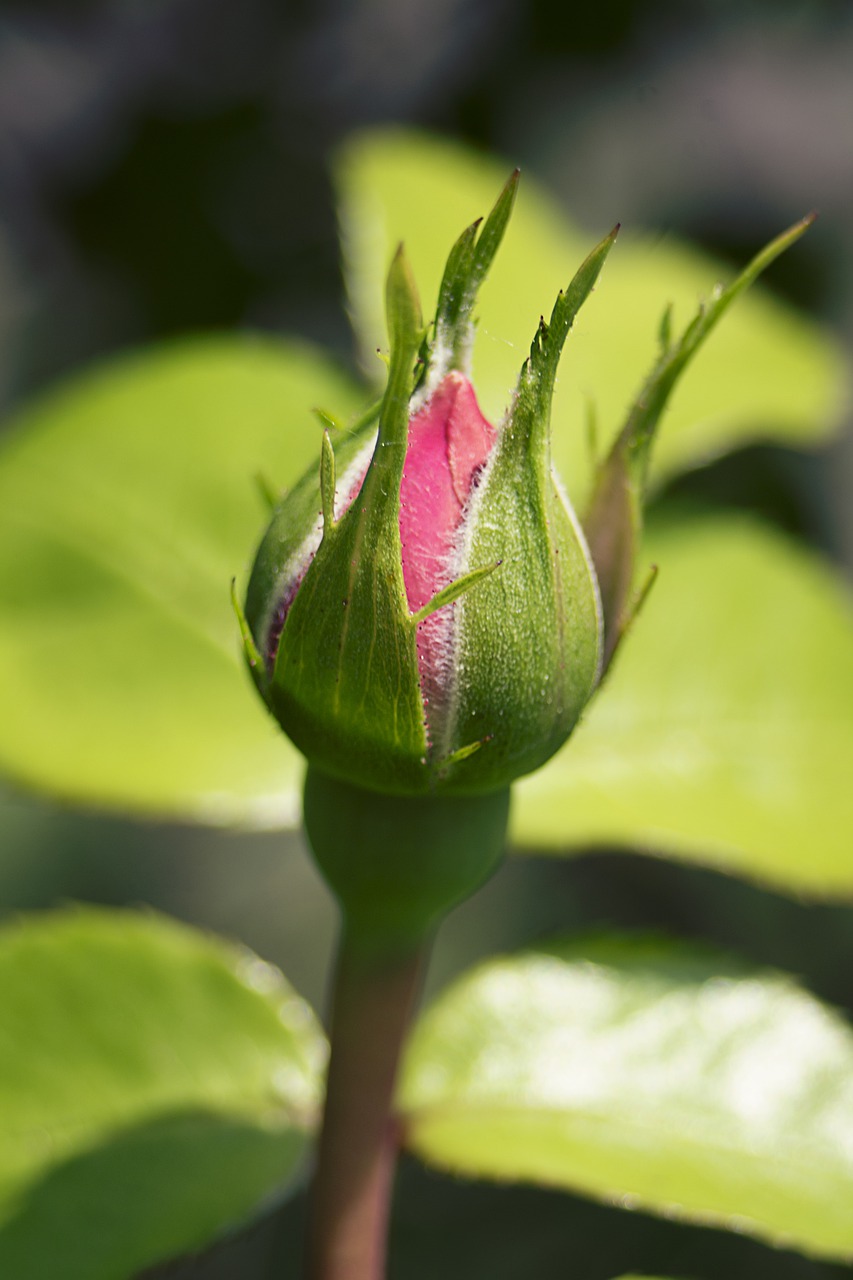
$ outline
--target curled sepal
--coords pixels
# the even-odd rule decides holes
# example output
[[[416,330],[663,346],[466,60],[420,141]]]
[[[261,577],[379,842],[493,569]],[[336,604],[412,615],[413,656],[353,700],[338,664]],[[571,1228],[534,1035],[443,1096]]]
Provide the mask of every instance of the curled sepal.
[[[609,453],[598,469],[589,506],[583,524],[600,584],[605,632],[605,668],[642,600],[634,595],[635,574],[642,528],[650,456],[659,422],[679,377],[729,307],[781,253],[793,244],[813,223],[816,215],[810,214],[769,243],[727,288],[717,287],[709,303],[700,305],[698,312],[678,339],[673,342],[671,308],[664,312],[659,330],[660,354]]]

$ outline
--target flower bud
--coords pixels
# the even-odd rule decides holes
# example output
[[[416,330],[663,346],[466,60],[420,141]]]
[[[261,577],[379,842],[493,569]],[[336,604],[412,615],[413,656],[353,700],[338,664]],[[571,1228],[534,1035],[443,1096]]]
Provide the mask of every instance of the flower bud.
[[[612,245],[615,231],[590,256],[557,302],[550,323],[541,322],[504,421],[496,428],[482,415],[467,371],[475,294],[500,242],[515,192],[515,174],[485,224],[470,226],[450,252],[430,341],[424,335],[417,296],[401,249],[392,263],[386,290],[391,359],[382,407],[351,432],[325,435],[321,463],[281,502],[256,557],[242,619],[245,648],[258,688],[276,719],[317,770],[360,787],[392,794],[472,795],[499,790],[545,762],[569,736],[600,679],[603,641],[598,584],[580,525],[551,467],[549,431],[552,390],[563,342]]]

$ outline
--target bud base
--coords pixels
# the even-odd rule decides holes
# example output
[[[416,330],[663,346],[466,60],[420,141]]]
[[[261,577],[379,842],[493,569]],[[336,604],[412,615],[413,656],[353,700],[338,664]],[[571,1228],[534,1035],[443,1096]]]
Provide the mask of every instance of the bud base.
[[[430,935],[451,908],[468,897],[497,869],[503,854],[509,810],[509,788],[478,796],[391,797],[350,785],[310,767],[306,778],[304,812],[306,832],[318,866],[340,903],[349,927],[379,952],[409,947]]]

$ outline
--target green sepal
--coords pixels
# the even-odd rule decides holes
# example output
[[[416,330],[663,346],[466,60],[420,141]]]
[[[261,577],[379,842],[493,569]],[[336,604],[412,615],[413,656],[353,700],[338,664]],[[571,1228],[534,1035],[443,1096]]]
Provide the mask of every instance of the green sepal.
[[[475,585],[500,568],[502,561],[498,560],[492,564],[469,571],[439,591],[423,606],[415,613],[411,615],[412,623],[417,624],[423,621],[441,608],[458,600]]]
[[[269,703],[281,725],[304,754],[325,773],[370,787],[379,785],[393,793],[428,789],[426,729],[419,677],[415,628],[411,624],[403,577],[399,529],[399,494],[406,448],[414,363],[423,333],[417,294],[404,253],[399,249],[388,272],[387,301],[390,355],[388,380],[379,415],[379,435],[361,490],[338,522],[327,520],[321,541],[290,606],[269,689]],[[321,488],[327,493],[322,505],[328,509],[331,464],[327,446]]]
[[[591,498],[583,524],[600,583],[605,629],[605,665],[609,664],[621,636],[633,613],[631,597],[643,521],[643,512],[652,446],[663,413],[673,389],[689,363],[734,300],[749,287],[768,266],[812,225],[816,215],[810,214],[769,243],[726,289],[717,289],[709,304],[703,304],[677,341],[672,341],[671,307],[664,310],[658,333],[662,352],[635,401],[623,427],[596,476]]]
[[[467,227],[455,243],[448,257],[439,291],[432,342],[425,342],[421,352],[423,379],[431,373],[438,380],[453,369],[469,374],[471,349],[474,335],[473,312],[479,289],[494,259],[511,216],[517,192],[520,173],[516,168],[509,177],[485,222],[480,218]]]
[[[382,397],[372,400],[366,408],[351,422],[344,421],[324,408],[315,406],[313,413],[324,430],[328,430],[336,447],[343,439],[362,434],[367,429],[376,425],[382,405]]]
[[[309,555],[308,546],[321,540],[323,503],[322,464],[313,463],[291,490],[277,498],[272,520],[259,547],[247,589],[245,613],[254,641],[263,654],[267,669],[271,674],[270,631],[277,607],[299,561]],[[367,447],[375,428],[382,401],[375,401],[351,423],[345,425],[323,410],[315,410],[315,414],[324,425],[334,456],[335,484],[339,483]]]
[[[621,228],[617,223],[610,233],[592,250],[576,273],[567,289],[559,293],[548,324],[542,319],[533,340],[529,359],[523,367],[518,387],[517,400],[512,412],[513,429],[525,431],[532,437],[536,431],[547,441],[550,427],[551,407],[556,376],[565,341],[579,311],[593,289],[606,259]]]
[[[482,564],[501,560],[501,572],[490,575],[456,604],[458,642],[450,713],[433,747],[436,758],[444,758],[445,787],[463,794],[503,785],[543,764],[565,742],[594,690],[600,674],[600,612],[595,577],[578,524],[555,484],[550,459],[550,406],[558,361],[574,318],[593,287],[617,233],[617,227],[589,255],[555,305],[550,325],[542,323],[521,373],[515,399],[473,503],[465,560]],[[479,745],[477,752],[457,752],[459,742]]]
[[[469,293],[469,283],[473,266],[474,250],[482,219],[478,219],[465,229],[453,246],[447,260],[439,291],[434,328],[437,343],[445,342],[449,344],[450,367],[459,367],[468,334],[469,308],[466,304]]]
[[[440,766],[442,770],[449,771],[454,765],[467,759],[481,749],[488,742],[488,737],[476,741],[462,746],[452,752],[449,756],[442,760]]]
[[[296,484],[279,502],[259,547],[246,591],[245,613],[254,641],[263,654],[267,669],[271,672],[270,632],[274,623],[276,610],[297,565],[310,553],[309,546],[320,541],[322,525],[321,519],[320,468],[315,461]],[[364,431],[343,437],[337,448],[337,470],[342,474],[354,461],[369,439],[369,431]]]
[[[324,431],[337,432],[344,430],[344,423],[334,414],[322,407],[314,407],[312,412]]]
[[[256,687],[262,698],[266,701],[268,682],[264,660],[263,656],[256,643],[238,596],[236,585],[236,578],[231,580],[231,602],[237,618],[245,657],[251,675]]]
[[[323,436],[320,469],[320,487],[324,534],[329,532],[335,525],[336,465],[334,451],[329,431],[325,430]]]

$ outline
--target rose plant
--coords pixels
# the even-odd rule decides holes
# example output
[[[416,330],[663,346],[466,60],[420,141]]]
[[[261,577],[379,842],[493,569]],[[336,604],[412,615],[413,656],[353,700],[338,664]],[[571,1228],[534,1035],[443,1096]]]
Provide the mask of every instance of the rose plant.
[[[836,587],[745,525],[661,539],[661,578],[637,620],[652,581],[644,525],[659,425],[681,375],[736,298],[810,224],[808,219],[772,243],[676,337],[667,317],[652,370],[584,487],[555,473],[551,430],[559,355],[614,243],[614,232],[591,252],[537,330],[502,419],[472,373],[475,310],[506,233],[518,181],[512,177],[486,221],[471,223],[449,252],[428,328],[404,252],[394,254],[386,286],[389,352],[385,393],[360,415],[351,390],[323,370],[316,376],[354,417],[328,418],[318,457],[275,505],[245,590],[233,590],[250,675],[268,710],[308,760],[303,819],[313,854],[342,907],[327,1094],[321,1105],[323,1040],[317,1024],[269,966],[166,921],[92,910],[20,922],[0,938],[0,969],[9,995],[0,1044],[0,1273],[108,1280],[205,1241],[281,1192],[325,1110],[313,1183],[308,1273],[316,1278],[381,1276],[395,1157],[401,1143],[436,1166],[476,1176],[556,1185],[742,1231],[830,1259],[850,1257],[853,1034],[843,1020],[788,980],[656,938],[565,939],[484,965],[455,984],[407,1035],[426,955],[444,914],[495,871],[504,850],[511,784],[533,772],[517,808],[530,841],[556,803],[559,831],[610,836],[625,821],[638,844],[649,843],[642,806],[657,797],[662,847],[702,858],[692,824],[702,823],[714,858],[716,821],[745,868],[799,891],[850,892],[849,803],[835,784],[852,729],[839,692],[853,687],[850,626]],[[210,711],[218,677],[203,643],[225,623],[205,590],[211,541],[238,558],[226,505],[199,503],[206,459],[188,471],[156,450],[154,492],[168,495],[170,473],[182,475],[183,552],[140,510],[131,484],[99,524],[81,467],[60,536],[46,525],[2,561],[6,616],[19,624],[1,632],[11,681],[3,759],[10,774],[65,796],[175,813],[234,819],[242,792],[260,813],[266,800],[264,723],[235,700]],[[180,357],[158,374],[143,364],[58,403],[11,438],[0,468],[3,517],[12,529],[32,529],[30,496],[56,475],[67,495],[75,423],[114,434],[116,393],[140,407],[160,376],[169,402],[190,405]],[[167,688],[175,741],[194,731],[195,752],[170,752],[171,733],[138,745],[159,721],[147,705],[107,748],[99,782],[87,783],[86,756],[104,749],[61,705],[85,686],[95,707],[142,630],[149,690]],[[633,727],[623,679],[641,672],[640,694],[662,706],[671,691],[690,718],[677,743],[648,760],[629,748],[630,772],[598,809],[583,800],[584,751],[599,712],[610,734],[598,777],[612,780]],[[762,325],[778,344],[766,400],[788,379],[788,408],[809,389],[811,412],[833,377],[827,345],[763,302],[747,318],[750,373],[760,384]],[[769,735],[758,781],[736,716],[742,762],[730,778],[734,738],[716,751],[710,705],[729,637]],[[69,681],[47,691],[57,724],[28,756],[43,721],[32,714],[44,687],[38,629],[20,626],[59,555],[64,567],[51,592],[51,640],[61,634]],[[766,842],[808,820],[826,785],[833,827],[810,864],[766,853]],[[227,426],[244,417],[265,376],[259,364],[238,374]],[[95,1234],[72,1209],[81,1196],[126,1206]],[[213,418],[227,400],[221,357],[203,366]],[[310,356],[299,352],[288,397],[313,394]],[[825,750],[818,783],[806,748],[816,720]],[[429,174],[429,147],[408,140],[401,156]],[[729,613],[714,621],[694,602],[708,587]],[[385,152],[392,193],[407,189],[393,145]],[[693,635],[685,669],[702,665],[698,683],[679,683],[680,650]],[[130,599],[109,585],[120,557],[123,579],[143,587]],[[210,472],[229,493],[234,485],[225,450]],[[787,781],[761,808],[772,760]],[[36,1027],[39,1039],[22,1073],[15,1050]],[[185,650],[170,643],[174,617],[196,638]],[[833,677],[830,691],[815,677],[814,643]],[[733,429],[725,413],[705,428],[722,441]],[[710,804],[689,772],[698,749]],[[819,375],[796,363],[811,340]],[[106,433],[93,457],[111,459]],[[800,613],[803,629],[778,624]]]

